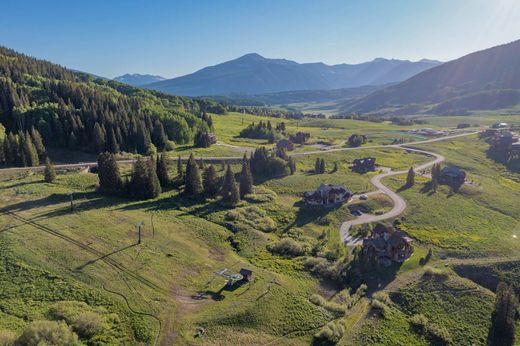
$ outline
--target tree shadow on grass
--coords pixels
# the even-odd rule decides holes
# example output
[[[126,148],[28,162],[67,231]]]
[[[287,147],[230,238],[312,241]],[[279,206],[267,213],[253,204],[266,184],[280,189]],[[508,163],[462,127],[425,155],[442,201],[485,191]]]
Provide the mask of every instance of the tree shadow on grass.
[[[413,186],[408,184],[405,183],[405,184],[398,188],[396,191],[398,193],[402,192],[411,188]]]
[[[35,181],[19,182],[8,185],[2,186],[0,187],[0,191],[3,190],[10,189],[23,186],[35,184],[39,184],[42,182],[37,180]]]
[[[433,185],[431,181],[425,183],[420,190],[421,193],[426,194],[428,195],[426,196],[430,196],[434,194],[435,194],[436,191],[433,189]]]

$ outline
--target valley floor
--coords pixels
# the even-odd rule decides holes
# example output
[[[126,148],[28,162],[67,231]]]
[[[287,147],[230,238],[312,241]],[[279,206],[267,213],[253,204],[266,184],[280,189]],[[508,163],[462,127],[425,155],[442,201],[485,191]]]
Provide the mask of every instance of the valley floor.
[[[356,219],[351,213],[353,205],[364,208],[368,214],[384,214],[393,210],[395,200],[381,193],[370,194],[368,201],[355,201],[337,208],[322,209],[305,207],[300,203],[302,193],[316,188],[321,182],[345,184],[356,193],[374,192],[376,188],[370,182],[378,173],[357,174],[348,169],[352,159],[373,155],[380,166],[400,172],[433,160],[422,152],[392,147],[364,147],[354,150],[312,151],[297,157],[297,174],[259,182],[253,195],[247,196],[235,210],[224,209],[216,200],[186,199],[175,189],[166,190],[155,200],[138,201],[102,196],[96,192],[97,176],[90,173],[61,173],[54,184],[43,183],[41,174],[28,171],[2,171],[0,178],[0,283],[2,298],[0,305],[0,333],[20,333],[31,320],[56,319],[56,311],[72,320],[87,313],[96,315],[102,326],[94,337],[80,337],[87,344],[230,345],[306,345],[319,342],[315,335],[325,333],[335,335],[339,345],[427,345],[438,341],[454,345],[485,344],[498,277],[518,286],[520,211],[516,206],[520,196],[520,174],[508,171],[486,156],[487,144],[474,134],[432,142],[414,144],[412,148],[433,153],[464,169],[471,184],[465,185],[455,194],[443,185],[436,191],[429,190],[429,177],[417,175],[415,186],[403,189],[405,174],[383,176],[379,181],[406,202],[406,209],[398,217],[402,227],[414,240],[415,252],[403,265],[386,268],[356,267],[357,250],[343,246],[339,232],[341,223]],[[242,267],[253,271],[252,281],[239,286],[226,286],[226,280],[214,273],[225,268],[237,273]],[[301,253],[281,256],[269,249],[288,237],[301,247]],[[326,174],[311,174],[316,157],[324,157],[329,168]],[[412,322],[419,314],[427,320],[424,329],[417,329]],[[135,225],[144,221],[142,242],[138,245]],[[70,211],[69,194],[74,191],[74,212]],[[238,146],[244,144],[229,138],[226,143]],[[425,260],[431,248],[434,257]],[[367,284],[366,290],[358,288],[361,283]],[[339,168],[335,171],[330,170],[333,163]],[[121,164],[124,171],[130,162]]]

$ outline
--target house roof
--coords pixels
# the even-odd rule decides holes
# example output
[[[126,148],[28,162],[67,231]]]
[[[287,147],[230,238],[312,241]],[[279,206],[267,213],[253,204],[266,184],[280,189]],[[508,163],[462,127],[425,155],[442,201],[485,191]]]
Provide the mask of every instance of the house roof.
[[[252,271],[248,269],[242,268],[241,268],[239,272],[242,276],[248,276],[252,274]]]

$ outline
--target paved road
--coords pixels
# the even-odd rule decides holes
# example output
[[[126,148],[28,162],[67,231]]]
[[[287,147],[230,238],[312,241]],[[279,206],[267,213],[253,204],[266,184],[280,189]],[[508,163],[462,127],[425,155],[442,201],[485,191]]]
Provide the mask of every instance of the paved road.
[[[475,134],[479,132],[466,132],[457,134],[420,141],[405,143],[406,144],[384,145],[378,145],[355,147],[335,148],[297,153],[291,153],[290,156],[295,157],[299,157],[316,154],[345,151],[369,149],[388,148],[396,148],[412,150],[406,147],[420,144],[436,142]],[[55,165],[55,169],[62,169],[79,168],[87,166],[97,166],[97,162],[80,162],[82,163],[66,164],[61,164]],[[226,157],[201,157],[206,162],[220,162],[224,160],[229,162],[234,161],[241,161],[244,156],[228,156]],[[44,166],[40,166],[36,167],[13,167],[0,169],[0,172],[34,171],[39,171],[44,169]],[[118,164],[130,164],[135,162],[134,158],[133,159],[118,160]],[[247,152],[251,151],[251,148],[233,146],[229,145],[230,147],[237,148],[242,148]],[[184,156],[180,158],[184,161],[188,159],[188,156]],[[433,153],[423,152],[429,154],[434,155]]]
[[[343,223],[340,228],[340,239],[348,246],[362,245],[362,239],[354,237],[348,233],[352,226],[385,220],[397,217],[406,209],[406,204],[405,200],[392,190],[384,185],[381,180],[387,177],[403,174],[407,174],[408,170],[404,170],[402,171],[391,171],[374,176],[371,180],[371,183],[377,188],[377,192],[387,194],[392,200],[394,205],[392,209],[388,212],[380,215],[364,214],[357,218]],[[445,160],[445,157],[439,154],[423,150],[405,147],[404,145],[395,147],[397,148],[430,156],[435,157],[435,159],[424,164],[414,167],[414,172],[419,172],[433,165],[441,162]],[[423,142],[421,143],[427,143],[432,141]]]

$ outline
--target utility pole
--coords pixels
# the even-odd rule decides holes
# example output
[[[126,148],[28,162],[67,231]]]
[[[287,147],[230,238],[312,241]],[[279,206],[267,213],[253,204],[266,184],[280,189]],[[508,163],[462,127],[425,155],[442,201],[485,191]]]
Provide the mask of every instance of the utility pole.
[[[73,193],[75,192],[71,192],[69,193],[70,199],[70,211],[73,212],[74,210],[73,197]]]
[[[135,225],[137,229],[138,235],[138,244],[141,244],[141,228],[144,224],[144,222],[140,221],[142,222],[140,222]]]

